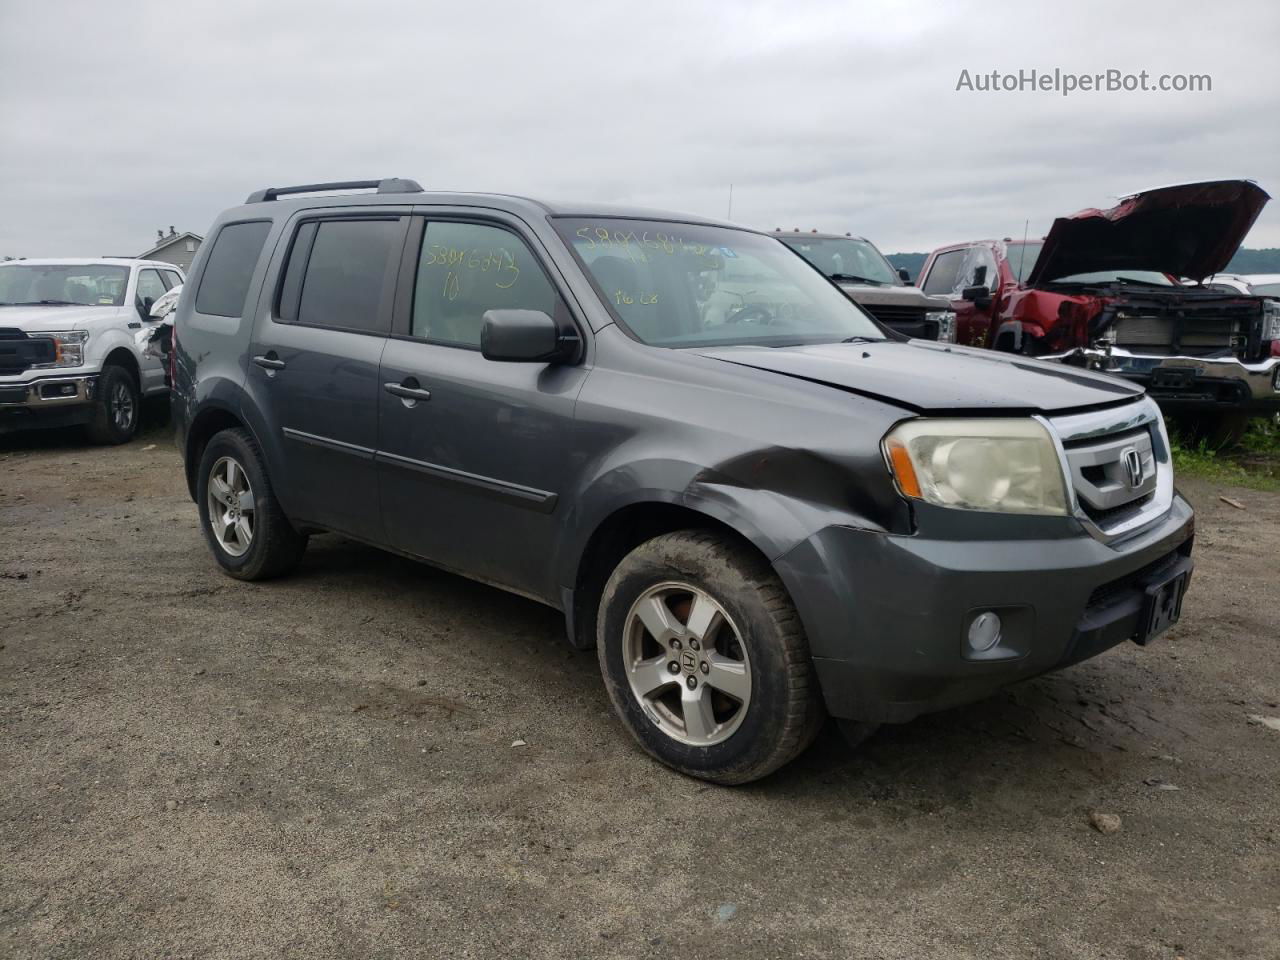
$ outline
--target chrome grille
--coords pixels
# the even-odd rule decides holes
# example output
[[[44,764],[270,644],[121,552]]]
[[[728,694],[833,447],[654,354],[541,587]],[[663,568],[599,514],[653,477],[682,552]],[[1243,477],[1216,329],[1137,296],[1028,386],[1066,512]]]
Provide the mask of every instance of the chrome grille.
[[[1097,538],[1108,542],[1135,533],[1166,514],[1174,499],[1171,457],[1159,409],[1149,397],[1136,403],[1109,410],[1051,418],[1047,421],[1057,440],[1064,473],[1071,485],[1072,508],[1077,518]]]

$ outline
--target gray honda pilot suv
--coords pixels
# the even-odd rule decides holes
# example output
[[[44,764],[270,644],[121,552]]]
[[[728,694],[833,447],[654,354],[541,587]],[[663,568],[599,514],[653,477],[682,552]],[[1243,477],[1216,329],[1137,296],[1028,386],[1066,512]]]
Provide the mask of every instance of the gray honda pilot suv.
[[[1158,409],[1134,384],[1056,364],[904,338],[883,328],[776,237],[695,217],[495,195],[427,193],[411,180],[387,180],[265,189],[219,217],[198,254],[176,314],[173,405],[187,479],[213,557],[229,575],[253,581],[294,568],[311,534],[329,530],[529,596],[563,611],[571,644],[594,649],[617,715],[645,750],[678,771],[724,784],[765,776],[804,750],[828,714],[853,738],[1094,655],[1127,639],[1146,644],[1177,619],[1191,571],[1192,509],[1174,490],[1168,441]]]

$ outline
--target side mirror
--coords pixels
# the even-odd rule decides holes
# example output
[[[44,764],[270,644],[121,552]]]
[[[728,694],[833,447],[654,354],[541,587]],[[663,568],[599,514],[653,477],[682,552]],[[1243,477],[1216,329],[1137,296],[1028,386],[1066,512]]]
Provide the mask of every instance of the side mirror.
[[[964,288],[961,294],[961,299],[965,301],[972,302],[976,304],[980,304],[985,301],[988,305],[991,298],[991,291],[985,286],[978,285]]]
[[[487,311],[483,314],[480,345],[482,354],[488,360],[507,362],[555,362],[569,359],[577,342],[576,337],[570,338],[563,337],[554,319],[543,311],[516,309],[497,309]]]
[[[899,267],[897,270],[897,275],[904,284],[909,285],[913,285],[912,279],[910,273],[905,268]]]

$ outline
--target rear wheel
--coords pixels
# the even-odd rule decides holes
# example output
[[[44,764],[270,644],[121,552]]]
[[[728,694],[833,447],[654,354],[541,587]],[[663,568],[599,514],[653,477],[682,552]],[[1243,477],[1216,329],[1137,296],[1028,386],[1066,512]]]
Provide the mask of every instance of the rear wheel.
[[[140,395],[138,386],[131,373],[121,366],[107,365],[101,372],[96,382],[93,416],[85,428],[92,442],[105,445],[118,445],[128,442],[136,434],[140,412]]]
[[[296,566],[306,547],[307,537],[295,531],[278,504],[271,487],[261,453],[251,435],[241,429],[228,429],[215,434],[204,450],[198,470],[197,500],[203,532],[216,561],[230,576],[246,580],[260,580],[285,574]]]
[[[598,654],[605,683],[616,712],[644,750],[682,773],[719,783],[738,784],[761,778],[794,758],[813,741],[824,715],[806,639],[787,592],[767,563],[747,548],[713,532],[687,531],[660,536],[636,548],[616,567],[603,592],[599,615]]]

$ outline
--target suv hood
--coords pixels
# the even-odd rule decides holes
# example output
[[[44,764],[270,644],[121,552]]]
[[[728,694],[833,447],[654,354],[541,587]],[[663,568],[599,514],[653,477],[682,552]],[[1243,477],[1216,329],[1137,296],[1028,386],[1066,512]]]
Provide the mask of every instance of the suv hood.
[[[911,307],[939,311],[952,309],[949,298],[926,295],[919,288],[910,286],[879,286],[868,284],[839,283],[840,288],[856,302],[874,305],[889,305]]]
[[[115,318],[121,308],[113,306],[85,306],[81,307],[59,306],[20,307],[0,307],[0,328],[16,328],[27,333],[78,329],[90,321]]]
[[[1143,389],[1126,381],[1054,362],[1040,361],[1007,354],[918,340],[841,343],[776,348],[747,346],[722,347],[697,350],[703,356],[827,385],[919,412],[1052,413],[1124,402],[1142,395]]]
[[[1106,210],[1088,209],[1054,221],[1039,256],[1026,278],[1031,287],[1075,274],[1118,269],[1148,270],[1199,280],[1225,269],[1270,197],[1251,180],[1225,180],[1172,186],[1145,191],[1125,198],[1116,206]]]

